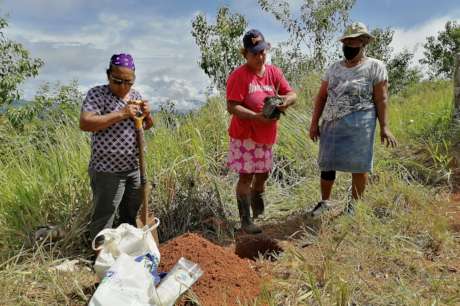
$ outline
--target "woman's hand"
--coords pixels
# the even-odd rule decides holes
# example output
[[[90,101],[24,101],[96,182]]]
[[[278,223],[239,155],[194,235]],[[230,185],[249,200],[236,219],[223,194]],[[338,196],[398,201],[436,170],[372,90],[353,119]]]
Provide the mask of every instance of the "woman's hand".
[[[394,136],[389,129],[390,128],[384,127],[382,129],[381,127],[380,133],[381,143],[385,145],[388,147],[390,146],[394,148],[395,147],[398,145],[396,138]]]
[[[314,123],[312,122],[310,126],[309,133],[310,139],[315,142],[319,139],[320,135],[319,127],[318,123]]]
[[[143,101],[141,109],[144,117],[148,117],[150,114],[150,110],[149,101],[147,100],[143,100],[142,103]]]
[[[283,103],[276,106],[279,111],[283,112],[290,106],[292,105],[287,101],[286,96],[278,96],[282,99]]]
[[[277,96],[280,97],[282,99],[283,103],[279,105],[276,106],[279,111],[284,112],[287,108],[291,106],[295,103],[297,96],[295,93],[296,92],[291,92],[286,95],[281,95]]]
[[[128,118],[135,119],[140,108],[138,105],[132,104],[127,104],[121,111],[123,115],[123,118],[126,119]]]
[[[272,123],[278,120],[278,118],[274,118],[270,119],[271,118],[266,118],[263,113],[264,112],[260,112],[255,114],[253,119],[261,122],[268,123]]]

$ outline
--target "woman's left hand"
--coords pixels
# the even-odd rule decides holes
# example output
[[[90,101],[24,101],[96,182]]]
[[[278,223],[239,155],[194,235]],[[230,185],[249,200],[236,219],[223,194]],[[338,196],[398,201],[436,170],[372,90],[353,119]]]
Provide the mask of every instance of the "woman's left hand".
[[[142,107],[143,116],[145,117],[149,116],[150,112],[150,110],[149,101],[147,100],[143,100]]]
[[[381,139],[381,143],[386,145],[386,147],[388,147],[390,146],[394,148],[395,147],[399,144],[398,143],[396,139],[389,129],[390,128],[385,127],[383,128],[381,128],[380,135]]]
[[[278,96],[282,99],[283,103],[276,106],[279,111],[283,112],[289,107],[292,105],[291,101],[289,100],[289,96],[285,95],[283,96]]]

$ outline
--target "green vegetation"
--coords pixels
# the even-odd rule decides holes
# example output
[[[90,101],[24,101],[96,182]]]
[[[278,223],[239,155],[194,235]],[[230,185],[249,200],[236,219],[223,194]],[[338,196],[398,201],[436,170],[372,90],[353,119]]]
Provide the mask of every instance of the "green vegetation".
[[[19,99],[19,85],[26,79],[37,75],[40,68],[43,64],[43,60],[31,58],[28,51],[19,43],[9,40],[4,33],[8,25],[7,20],[0,15],[0,107],[11,103],[15,100]]]
[[[411,62],[413,58],[413,54],[406,50],[396,54],[394,54],[391,44],[393,40],[394,32],[391,28],[382,29],[378,28],[373,28],[370,33],[376,38],[366,47],[366,55],[381,60],[386,64],[388,72],[388,76],[391,85],[389,91],[393,94],[397,93],[411,85],[420,81],[422,75],[418,67],[411,67]]]
[[[215,24],[208,23],[204,14],[198,14],[192,21],[192,34],[201,53],[201,58],[199,65],[205,73],[221,91],[225,91],[227,77],[231,71],[242,63],[243,59],[240,53],[240,49],[241,39],[248,24],[244,16],[237,13],[231,14],[229,7],[220,7],[217,13]]]
[[[420,59],[420,63],[427,65],[429,68],[430,77],[435,79],[444,78],[449,79],[453,78],[453,75],[455,67],[455,54],[460,52],[460,25],[453,21],[448,21],[445,25],[445,30],[438,32],[438,36],[433,36],[427,37],[426,42],[424,45],[425,50],[424,53],[424,58]]]
[[[452,85],[446,81],[429,81],[398,89],[398,95],[391,97],[390,118],[392,130],[399,140],[401,146],[395,150],[384,149],[376,139],[376,162],[370,185],[354,216],[341,216],[326,218],[314,226],[294,228],[297,234],[292,240],[288,232],[283,238],[287,241],[286,250],[275,262],[259,260],[260,272],[270,276],[256,305],[348,305],[352,303],[378,305],[458,305],[460,301],[460,283],[458,275],[459,234],[449,230],[444,211],[451,182],[450,153],[452,135],[458,135],[451,125],[452,109]],[[56,272],[49,268],[66,258],[87,258],[90,253],[83,234],[91,207],[87,165],[89,158],[89,135],[78,130],[78,117],[81,95],[74,84],[53,87],[45,86],[32,103],[20,108],[7,107],[0,117],[0,260],[0,305],[85,305],[94,290],[95,275],[84,268],[70,274]],[[225,164],[228,141],[226,130],[228,119],[224,99],[213,98],[197,112],[180,117],[166,107],[155,115],[155,128],[146,134],[148,175],[154,184],[152,198],[155,214],[161,218],[160,237],[164,241],[188,230],[206,231],[206,218],[216,216],[230,225],[230,229],[212,233],[217,241],[229,239],[233,233],[231,226],[237,219],[233,191],[236,175],[228,172]],[[298,104],[281,118],[279,143],[275,148],[276,159],[266,192],[269,204],[263,223],[276,230],[291,224],[291,218],[300,217],[319,200],[318,171],[316,163],[317,146],[307,138],[312,99],[318,88],[321,79],[315,74],[303,69],[296,85],[299,96]],[[21,69],[7,71],[8,78],[2,78],[0,97],[4,106],[17,96],[17,86],[24,78],[36,75],[41,61],[31,59],[22,47],[11,42],[0,32],[0,48],[14,48],[0,55],[0,70],[7,66]],[[67,233],[64,239],[54,244],[43,243],[29,248],[29,236],[36,227],[45,224],[63,224]],[[333,197],[342,205],[349,195],[350,176],[341,174],[338,178]],[[344,1],[336,18],[344,18],[353,1]],[[224,74],[218,66],[210,76],[218,83]],[[319,32],[319,49],[329,33]],[[259,1],[271,11],[275,1]],[[313,8],[319,17],[332,11]],[[0,18],[0,31],[7,23]],[[322,24],[327,30],[335,24]],[[3,54],[17,54],[8,58],[3,58]],[[7,81],[10,87],[3,87],[2,81]]]
[[[402,144],[397,152],[392,152],[377,144],[376,166],[371,185],[358,210],[356,217],[342,217],[324,222],[316,233],[299,228],[314,244],[304,249],[293,243],[275,265],[263,261],[267,272],[274,270],[273,281],[265,286],[275,290],[260,297],[270,304],[345,305],[348,301],[369,302],[374,305],[439,303],[453,305],[458,302],[458,283],[448,269],[459,248],[452,233],[448,231],[446,220],[439,211],[447,181],[445,159],[448,147],[444,143],[449,139],[452,91],[449,82],[419,84],[392,99],[391,118],[392,128]],[[89,154],[88,135],[79,131],[75,119],[71,124],[44,132],[42,122],[36,122],[38,130],[30,126],[22,131],[15,130],[7,123],[2,124],[1,138],[10,142],[2,149],[0,203],[0,245],[3,264],[0,268],[0,296],[11,297],[1,304],[60,304],[67,303],[84,304],[94,280],[89,272],[82,270],[72,278],[47,269],[56,258],[82,256],[85,244],[81,235],[90,207],[89,184],[86,171]],[[233,196],[234,173],[227,173],[225,165],[227,142],[226,128],[228,117],[223,100],[215,98],[199,111],[182,117],[175,117],[166,112],[156,114],[156,128],[148,134],[148,174],[155,184],[152,200],[163,221],[162,240],[177,235],[173,230],[179,224],[182,230],[202,229],[202,219],[195,215],[187,222],[179,223],[181,208],[188,207],[198,214],[203,204],[221,203],[222,211],[215,213],[232,221],[237,219]],[[312,77],[304,82],[298,106],[281,119],[280,141],[276,148],[277,162],[267,190],[270,205],[264,223],[282,224],[290,214],[299,215],[300,211],[312,207],[319,197],[316,161],[317,146],[307,139],[311,100],[319,83],[318,77]],[[22,246],[35,226],[48,223],[64,224],[70,235],[51,248],[44,247],[37,252],[25,251]],[[346,200],[350,179],[347,175],[340,175],[334,198],[341,202]],[[49,127],[54,126],[52,120],[45,123]]]

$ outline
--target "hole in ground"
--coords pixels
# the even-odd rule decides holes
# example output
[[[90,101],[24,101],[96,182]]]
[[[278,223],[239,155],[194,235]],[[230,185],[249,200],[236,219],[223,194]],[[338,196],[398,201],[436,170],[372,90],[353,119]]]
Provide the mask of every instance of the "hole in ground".
[[[241,258],[245,258],[255,260],[261,255],[265,258],[271,260],[276,260],[277,255],[279,255],[284,249],[280,246],[276,240],[263,233],[261,234],[253,235],[244,233],[240,233],[236,238],[235,253],[237,255]]]

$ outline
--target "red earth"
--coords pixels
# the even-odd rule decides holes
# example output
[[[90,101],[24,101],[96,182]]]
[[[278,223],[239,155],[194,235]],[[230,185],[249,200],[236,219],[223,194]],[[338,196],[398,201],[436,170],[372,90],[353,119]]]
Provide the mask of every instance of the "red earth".
[[[165,243],[160,246],[161,260],[159,271],[167,271],[171,270],[178,260],[182,257],[199,264],[204,273],[198,281],[191,288],[196,295],[203,306],[235,305],[244,305],[251,302],[259,295],[260,291],[261,279],[258,275],[251,267],[251,261],[239,257],[234,253],[234,249],[221,247],[209,241],[197,234],[187,233],[171,240]]]

